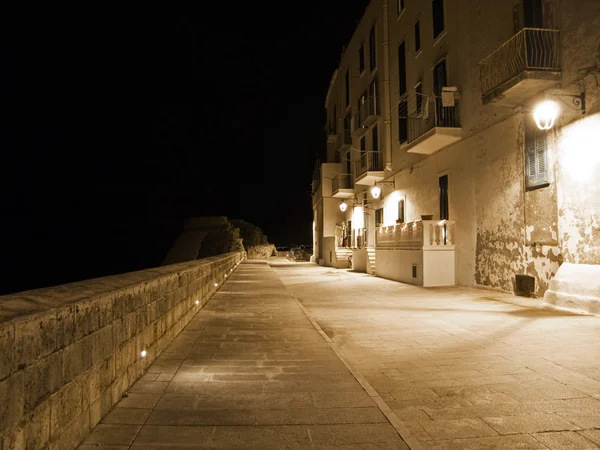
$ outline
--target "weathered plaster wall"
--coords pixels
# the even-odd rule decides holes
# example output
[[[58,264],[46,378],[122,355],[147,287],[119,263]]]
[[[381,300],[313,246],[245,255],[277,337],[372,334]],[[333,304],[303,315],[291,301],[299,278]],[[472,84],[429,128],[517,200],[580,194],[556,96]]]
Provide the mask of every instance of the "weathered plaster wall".
[[[228,254],[135,272],[24,292],[0,297],[0,449],[73,449],[113,406],[208,300],[228,273],[241,261],[242,253]],[[139,356],[144,349],[148,352],[144,359]]]
[[[558,192],[559,222],[559,239],[565,261],[578,264],[600,264],[600,182],[600,140],[598,136],[600,128],[600,112],[584,118],[567,126],[563,127],[559,135],[557,146],[559,188]]]

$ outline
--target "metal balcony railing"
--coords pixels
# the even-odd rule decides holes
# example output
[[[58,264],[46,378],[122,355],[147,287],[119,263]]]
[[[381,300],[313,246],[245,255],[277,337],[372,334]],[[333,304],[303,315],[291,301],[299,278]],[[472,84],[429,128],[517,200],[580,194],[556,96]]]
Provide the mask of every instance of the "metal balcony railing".
[[[524,28],[490,54],[479,63],[482,94],[486,94],[526,70],[545,71],[560,71],[560,51],[559,30],[532,28]]]
[[[351,174],[337,174],[332,180],[332,192],[334,193],[342,189],[353,189],[353,182]]]
[[[379,102],[377,96],[367,96],[365,102],[359,105],[359,124],[362,126],[377,118],[380,114],[379,109]]]
[[[363,174],[368,171],[383,171],[383,156],[381,152],[377,151],[366,151],[361,153],[361,155],[359,159],[355,161],[355,172],[357,177]]]
[[[444,107],[439,97],[432,97],[424,101],[420,111],[411,114],[408,119],[408,143],[412,142],[435,127],[452,128],[460,128],[460,113],[458,100],[454,99],[454,106]]]

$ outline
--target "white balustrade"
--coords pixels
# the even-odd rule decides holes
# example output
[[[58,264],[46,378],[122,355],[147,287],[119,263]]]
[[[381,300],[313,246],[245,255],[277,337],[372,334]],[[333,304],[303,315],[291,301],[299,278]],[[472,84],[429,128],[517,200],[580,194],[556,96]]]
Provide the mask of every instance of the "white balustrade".
[[[429,220],[418,220],[413,222],[377,227],[376,247],[380,249],[389,249],[393,250],[410,249],[412,250],[435,247],[446,247],[447,249],[454,248],[454,233],[455,221],[451,220],[443,220],[439,221]]]

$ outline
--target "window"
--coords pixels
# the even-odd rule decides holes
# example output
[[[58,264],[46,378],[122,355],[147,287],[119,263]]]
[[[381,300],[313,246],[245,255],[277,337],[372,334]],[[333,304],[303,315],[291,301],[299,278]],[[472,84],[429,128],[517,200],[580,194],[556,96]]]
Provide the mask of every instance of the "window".
[[[408,139],[408,120],[407,101],[405,97],[398,105],[398,127],[399,129],[398,134],[400,143],[406,143]]]
[[[448,192],[448,175],[444,175],[439,178],[439,185],[440,207],[440,220],[449,219],[449,215]]]
[[[416,112],[418,116],[420,116],[422,112],[423,92],[423,87],[421,82],[419,82],[415,88],[416,98]]]
[[[347,108],[350,104],[350,74],[349,69],[347,69],[345,75],[345,102]]]
[[[418,20],[415,24],[414,30],[415,36],[415,53],[419,51],[421,47],[420,30],[420,23]]]
[[[360,140],[360,148],[361,154],[366,152],[366,136],[363,135]]]
[[[399,16],[403,11],[405,7],[405,0],[397,0],[397,15]]]
[[[444,5],[443,0],[432,0],[433,27],[433,35],[434,39],[438,37],[444,29]]]
[[[383,208],[380,208],[375,210],[375,226],[378,227],[382,225],[383,223]]]
[[[374,79],[371,83],[369,87],[369,104],[370,108],[369,113],[375,115],[379,114],[378,103],[378,98],[377,79]]]
[[[433,72],[434,80],[433,79],[434,89],[434,94],[437,96],[441,96],[442,88],[443,87],[447,86],[446,63],[446,60],[444,59],[435,65]]]
[[[367,104],[366,103],[368,99],[367,95],[369,94],[366,90],[361,96],[358,101],[358,115],[360,123],[359,125],[362,124],[363,119],[366,118],[366,113],[364,112],[363,108],[367,108]]]
[[[399,80],[399,94],[402,95],[406,92],[407,88],[406,79],[406,59],[405,42],[402,42],[398,48],[398,60],[399,70],[398,74]]]
[[[351,115],[349,114],[347,114],[344,119],[344,132],[345,136],[343,137],[346,137],[350,131],[351,123]],[[346,143],[345,141],[344,143]]]
[[[337,107],[338,106],[334,105],[333,110],[333,115],[331,127],[331,130],[333,134],[337,134]]]
[[[542,0],[522,0],[523,10],[523,19],[524,27],[533,28],[544,28],[543,23],[543,19]]]
[[[348,151],[345,156],[346,166],[346,173],[348,174],[352,174],[351,159],[351,153],[352,152]],[[352,187],[350,184],[348,187]]]
[[[365,47],[364,42],[363,42],[360,47],[359,52],[359,71],[362,75],[365,69]]]
[[[525,131],[525,149],[526,189],[533,189],[549,185],[547,157],[547,142],[546,133],[538,128],[531,121],[527,121]]]
[[[376,124],[372,129],[372,149],[374,152],[378,152],[379,151],[378,134],[378,128]]]
[[[369,46],[370,66],[370,70],[373,71],[376,67],[376,48],[375,23],[370,30],[369,39]]]
[[[397,222],[402,223],[406,222],[405,221],[405,208],[404,199],[400,199],[398,203],[398,211]]]

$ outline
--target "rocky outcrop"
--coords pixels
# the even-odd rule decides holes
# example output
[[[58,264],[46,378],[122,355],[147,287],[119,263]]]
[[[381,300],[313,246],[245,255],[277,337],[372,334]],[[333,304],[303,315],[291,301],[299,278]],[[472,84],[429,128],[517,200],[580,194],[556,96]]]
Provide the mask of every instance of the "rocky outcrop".
[[[274,246],[267,242],[267,237],[259,227],[243,220],[238,219],[230,220],[225,216],[208,216],[185,219],[184,228],[169,251],[162,265],[173,264],[231,252],[248,252],[249,248],[255,246]]]

